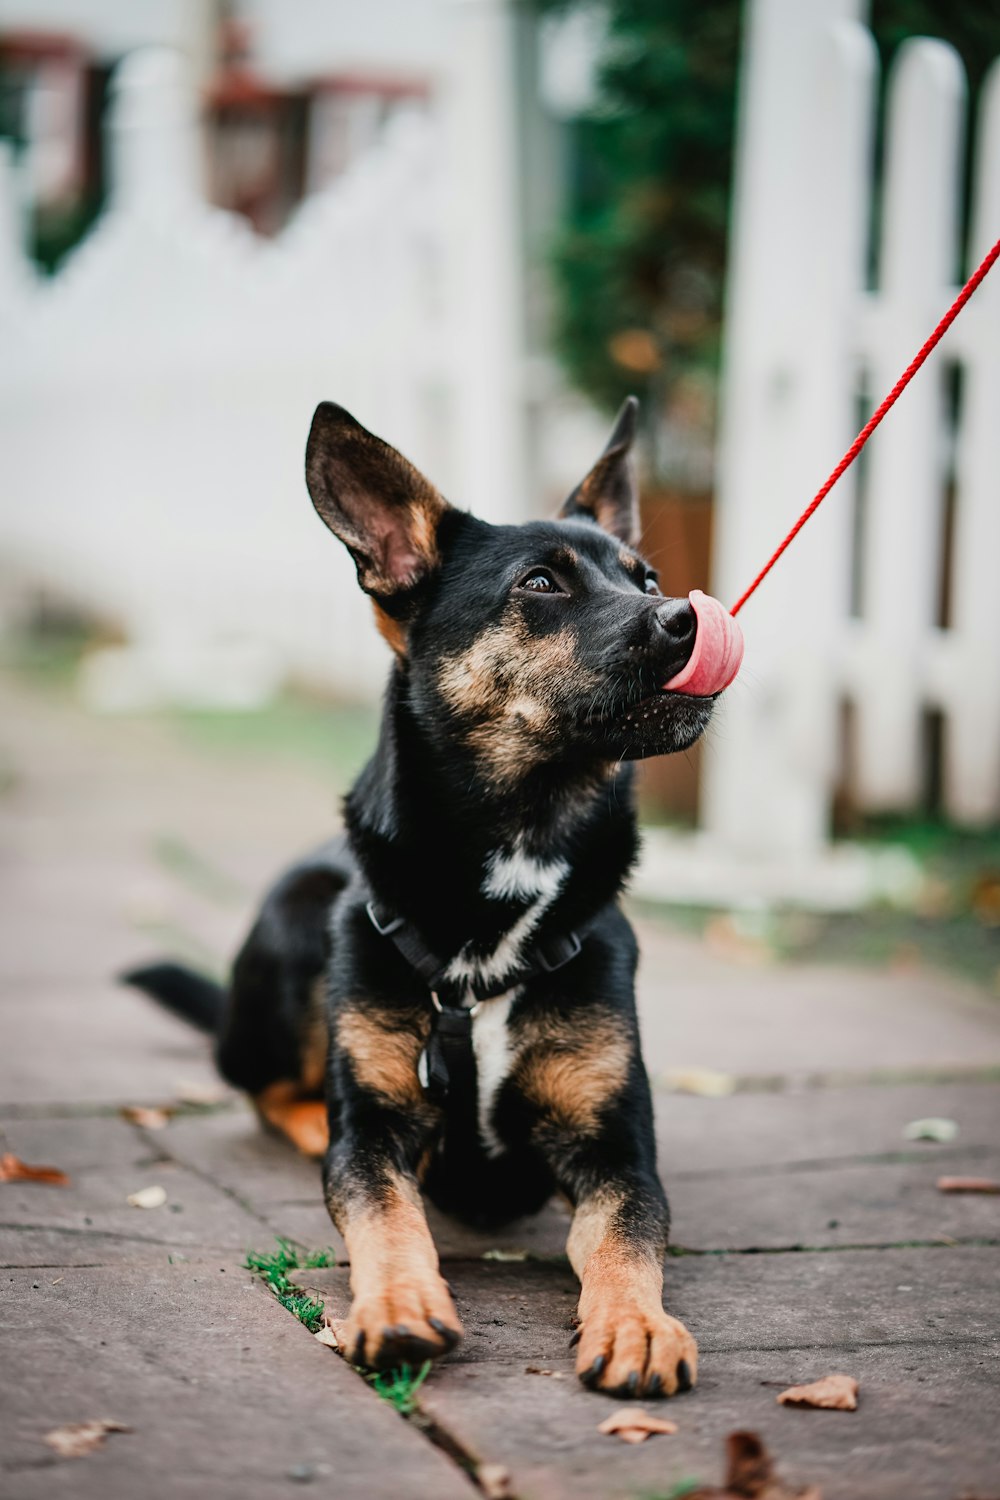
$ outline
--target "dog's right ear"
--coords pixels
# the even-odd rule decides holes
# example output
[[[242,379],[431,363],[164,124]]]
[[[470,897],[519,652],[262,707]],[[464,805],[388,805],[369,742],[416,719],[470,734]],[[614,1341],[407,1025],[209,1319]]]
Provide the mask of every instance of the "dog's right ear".
[[[429,481],[395,449],[365,429],[342,407],[326,401],[316,408],[306,448],[306,481],[315,509],[331,531],[345,544],[354,559],[362,589],[385,603],[418,583],[438,564],[437,527],[449,505]]]

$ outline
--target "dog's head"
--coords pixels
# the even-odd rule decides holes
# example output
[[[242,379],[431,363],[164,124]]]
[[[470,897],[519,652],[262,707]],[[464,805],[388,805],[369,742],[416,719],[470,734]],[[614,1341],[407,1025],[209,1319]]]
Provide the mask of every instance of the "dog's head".
[[[512,782],[543,762],[634,759],[688,748],[708,724],[714,700],[665,691],[662,686],[689,661],[697,625],[689,602],[662,596],[655,572],[640,554],[636,482],[630,453],[638,408],[633,397],[624,405],[604,452],[554,520],[493,526],[452,507],[406,459],[332,403],[321,403],[315,414],[307,445],[306,474],[310,495],[321,518],[348,548],[355,562],[361,587],[372,597],[379,627],[406,670],[410,705],[431,736],[467,745],[493,782]]]

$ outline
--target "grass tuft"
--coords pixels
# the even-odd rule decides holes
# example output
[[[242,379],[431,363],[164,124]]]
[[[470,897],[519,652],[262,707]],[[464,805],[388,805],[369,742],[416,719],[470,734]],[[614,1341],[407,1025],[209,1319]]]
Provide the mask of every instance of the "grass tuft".
[[[291,1270],[324,1268],[336,1263],[335,1253],[329,1249],[306,1253],[292,1241],[278,1236],[276,1250],[269,1252],[248,1251],[243,1265],[265,1281],[280,1303],[290,1312],[312,1333],[317,1333],[322,1326],[324,1303],[309,1296],[306,1291],[297,1287],[289,1280],[288,1274]]]
[[[406,1364],[389,1371],[369,1374],[365,1377],[379,1396],[390,1404],[404,1417],[411,1417],[417,1406],[417,1393],[431,1370],[431,1361],[427,1361],[416,1371]]]
[[[281,1305],[294,1315],[313,1334],[323,1326],[324,1304],[293,1284],[289,1279],[289,1271],[301,1269],[319,1269],[337,1265],[335,1252],[329,1248],[308,1252],[291,1240],[277,1236],[276,1249],[267,1252],[247,1251],[243,1265],[267,1284]],[[388,1402],[403,1417],[410,1418],[418,1408],[417,1393],[432,1368],[428,1360],[418,1369],[403,1365],[396,1369],[374,1373],[357,1369],[380,1398]]]

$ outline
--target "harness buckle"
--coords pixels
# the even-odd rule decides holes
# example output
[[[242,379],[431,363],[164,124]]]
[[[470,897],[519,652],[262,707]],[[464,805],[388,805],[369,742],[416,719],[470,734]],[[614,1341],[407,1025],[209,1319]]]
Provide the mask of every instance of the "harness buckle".
[[[538,955],[538,962],[545,971],[550,973],[556,971],[577,957],[582,949],[582,941],[578,933],[574,929],[566,936],[565,942],[568,946],[568,951],[563,951],[559,956],[552,958],[541,950]]]
[[[404,919],[401,915],[392,918],[383,924],[378,917],[374,901],[369,901],[365,907],[370,920],[375,929],[381,936],[388,937],[404,925]]]

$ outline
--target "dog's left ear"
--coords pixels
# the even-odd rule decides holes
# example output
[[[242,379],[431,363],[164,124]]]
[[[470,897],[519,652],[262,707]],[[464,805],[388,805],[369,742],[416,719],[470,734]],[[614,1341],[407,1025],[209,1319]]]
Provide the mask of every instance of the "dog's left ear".
[[[315,509],[331,531],[345,544],[354,559],[361,589],[385,601],[418,583],[438,564],[437,527],[449,505],[434,487],[403,455],[359,424],[344,408],[326,401],[315,409],[306,451],[306,481]]]
[[[638,490],[634,463],[630,455],[637,428],[638,399],[630,395],[622,405],[609,440],[601,456],[582,482],[565,501],[559,513],[559,519],[589,519],[620,540],[632,546],[638,542],[640,534]]]

